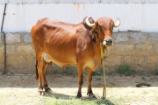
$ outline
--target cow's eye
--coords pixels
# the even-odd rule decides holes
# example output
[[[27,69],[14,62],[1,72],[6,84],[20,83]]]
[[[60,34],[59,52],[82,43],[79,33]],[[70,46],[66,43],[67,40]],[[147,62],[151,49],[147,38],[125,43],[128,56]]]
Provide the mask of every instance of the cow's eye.
[[[102,26],[100,24],[99,27],[102,32],[103,32]]]
[[[99,25],[99,28],[102,29],[102,27],[103,26]]]

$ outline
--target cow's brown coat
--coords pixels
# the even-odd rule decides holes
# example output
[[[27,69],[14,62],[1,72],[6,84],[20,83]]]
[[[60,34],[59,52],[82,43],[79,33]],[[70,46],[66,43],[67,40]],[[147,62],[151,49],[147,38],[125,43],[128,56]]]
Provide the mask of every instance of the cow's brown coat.
[[[53,62],[62,67],[64,67],[68,65],[77,65],[78,67],[78,82],[79,86],[78,90],[77,97],[81,97],[81,89],[83,82],[83,76],[84,68],[87,68],[87,79],[88,89],[87,94],[89,95],[93,94],[91,87],[92,73],[94,71],[102,64],[101,61],[101,55],[100,44],[97,38],[97,35],[100,39],[102,43],[105,39],[112,39],[112,32],[114,23],[112,19],[107,17],[103,17],[98,19],[95,23],[96,23],[96,27],[92,28],[88,27],[85,22],[85,17],[82,22],[78,24],[72,24],[64,22],[57,20],[46,18],[39,20],[36,25],[33,26],[31,31],[32,39],[34,47],[36,53],[37,65],[39,80],[39,91],[43,89],[44,85],[45,91],[51,90],[50,89],[47,84],[46,77],[45,73],[48,62],[46,64],[43,58],[44,54],[48,55],[52,60]],[[92,41],[92,34],[93,36],[95,32],[95,38],[94,36],[95,41],[96,42]],[[94,22],[92,18],[88,20],[92,23]],[[43,80],[43,86],[42,84],[42,79]]]

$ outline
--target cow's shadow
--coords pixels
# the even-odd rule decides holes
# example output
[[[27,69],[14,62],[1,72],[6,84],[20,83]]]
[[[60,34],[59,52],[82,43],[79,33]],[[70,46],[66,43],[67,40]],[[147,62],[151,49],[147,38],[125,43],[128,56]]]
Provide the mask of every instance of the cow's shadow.
[[[44,92],[43,97],[46,97],[58,99],[69,100],[78,99],[84,101],[96,101],[94,102],[98,105],[104,104],[109,105],[114,105],[110,100],[104,99],[99,99],[95,97],[89,97],[88,99],[88,96],[80,98],[76,98],[75,96],[68,95],[56,93],[51,92],[53,93],[45,93]]]

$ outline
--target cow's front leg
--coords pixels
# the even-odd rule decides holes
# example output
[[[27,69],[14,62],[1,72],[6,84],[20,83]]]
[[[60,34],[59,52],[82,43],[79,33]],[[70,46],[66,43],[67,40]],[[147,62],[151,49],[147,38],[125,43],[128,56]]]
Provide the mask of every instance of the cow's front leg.
[[[87,91],[87,95],[92,96],[90,95],[94,95],[93,94],[91,87],[92,75],[92,70],[87,68],[87,88],[88,86]]]
[[[84,68],[80,67],[79,65],[78,68],[78,86],[79,84],[78,89],[77,98],[81,98],[82,96],[81,90],[82,86],[84,79],[83,81],[83,76]]]

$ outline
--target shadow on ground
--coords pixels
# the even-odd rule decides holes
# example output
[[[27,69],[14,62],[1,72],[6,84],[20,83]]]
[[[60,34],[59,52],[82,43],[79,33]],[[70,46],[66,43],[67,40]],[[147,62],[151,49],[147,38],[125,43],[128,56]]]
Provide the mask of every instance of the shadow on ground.
[[[71,101],[78,99],[81,101],[85,101],[88,102],[93,101],[98,105],[104,104],[109,105],[114,105],[110,100],[104,99],[99,99],[95,97],[95,99],[93,96],[78,98],[74,97],[74,96],[62,94],[52,93],[48,93],[50,94],[46,94],[42,97],[45,97],[46,101],[45,99],[46,102],[49,98],[49,100],[56,98],[55,99],[70,100],[70,101],[73,100]]]

